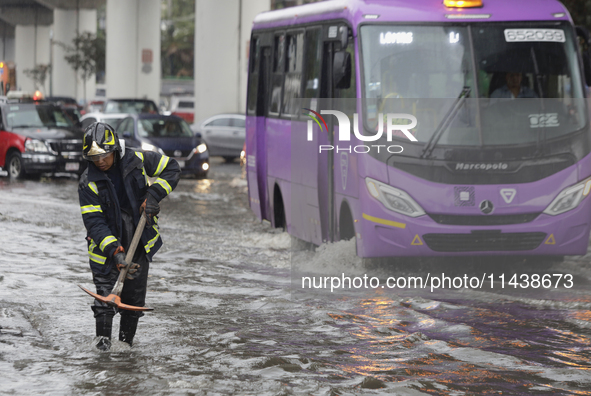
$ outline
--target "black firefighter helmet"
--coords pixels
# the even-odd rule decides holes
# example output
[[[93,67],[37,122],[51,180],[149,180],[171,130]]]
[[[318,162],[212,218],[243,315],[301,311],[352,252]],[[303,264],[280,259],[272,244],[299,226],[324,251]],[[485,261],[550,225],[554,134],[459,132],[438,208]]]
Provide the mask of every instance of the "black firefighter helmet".
[[[89,161],[97,161],[111,153],[116,152],[122,153],[122,149],[117,135],[114,128],[107,124],[108,123],[96,122],[87,127],[84,133],[83,146],[83,158]]]

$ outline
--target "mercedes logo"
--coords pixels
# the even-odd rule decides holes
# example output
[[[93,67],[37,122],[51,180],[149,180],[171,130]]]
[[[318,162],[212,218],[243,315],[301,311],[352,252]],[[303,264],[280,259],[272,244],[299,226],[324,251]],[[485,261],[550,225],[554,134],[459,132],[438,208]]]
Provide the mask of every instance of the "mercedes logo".
[[[180,157],[182,154],[183,153],[179,150],[175,150],[173,154],[174,154],[175,157]]]
[[[485,200],[480,203],[479,207],[482,213],[487,214],[489,214],[493,212],[494,206],[492,202],[488,200]]]

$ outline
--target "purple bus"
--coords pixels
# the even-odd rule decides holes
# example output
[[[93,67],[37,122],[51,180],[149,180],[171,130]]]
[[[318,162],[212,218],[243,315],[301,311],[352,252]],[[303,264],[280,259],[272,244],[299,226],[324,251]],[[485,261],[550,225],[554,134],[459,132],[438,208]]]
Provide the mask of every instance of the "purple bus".
[[[591,216],[591,139],[586,98],[590,76],[587,31],[573,25],[567,10],[558,0],[333,0],[263,13],[255,17],[250,44],[246,133],[247,176],[250,207],[260,219],[287,230],[293,236],[315,244],[355,238],[359,257],[496,255],[560,257],[587,253]]]

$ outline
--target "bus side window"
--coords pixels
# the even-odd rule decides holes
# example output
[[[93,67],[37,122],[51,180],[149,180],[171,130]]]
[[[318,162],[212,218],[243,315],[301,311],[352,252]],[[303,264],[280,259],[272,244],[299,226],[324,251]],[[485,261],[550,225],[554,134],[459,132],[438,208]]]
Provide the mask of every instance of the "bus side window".
[[[304,74],[304,91],[303,98],[318,98],[320,91],[320,79],[322,59],[322,47],[320,43],[321,35],[321,28],[314,28],[312,29],[307,29],[305,35],[306,44],[305,49],[305,63],[303,72]]]
[[[249,76],[248,84],[247,105],[247,111],[249,115],[254,115],[256,114],[259,74],[260,41],[259,37],[253,37],[251,41],[249,59],[249,70],[248,68]]]
[[[303,32],[299,33],[287,34],[286,61],[286,73],[284,82],[282,114],[293,115],[298,115],[298,101],[301,96],[301,79],[302,71],[303,49],[304,40],[303,39]]]
[[[269,103],[269,114],[275,115],[279,115],[282,95],[282,90],[285,66],[284,67],[285,57],[284,51],[285,43],[285,34],[279,34],[274,37],[273,64],[271,82],[271,99]]]

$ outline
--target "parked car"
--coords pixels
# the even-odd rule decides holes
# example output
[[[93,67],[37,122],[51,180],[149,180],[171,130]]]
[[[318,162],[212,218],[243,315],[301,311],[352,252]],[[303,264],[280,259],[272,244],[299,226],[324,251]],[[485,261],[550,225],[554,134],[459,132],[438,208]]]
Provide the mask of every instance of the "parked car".
[[[95,122],[102,122],[106,123],[110,125],[117,130],[118,123],[122,120],[130,115],[126,113],[117,113],[107,114],[99,112],[85,114],[85,115],[80,118],[81,127],[84,131],[87,127]]]
[[[158,108],[154,101],[146,99],[110,99],[105,102],[102,111],[107,114],[116,113],[140,114],[142,113],[159,114]]]
[[[45,100],[53,103],[60,107],[73,123],[74,125],[78,125],[82,116],[81,111],[83,111],[83,106],[78,105],[78,104],[74,98],[66,97],[57,97],[46,97]]]
[[[182,118],[190,124],[194,122],[194,96],[172,96],[170,108],[171,114],[176,115]]]
[[[47,101],[59,104],[60,105],[64,104],[67,105],[75,106],[78,110],[78,111],[82,111],[83,110],[83,106],[79,105],[75,98],[71,97],[63,96],[51,96],[43,98]]]
[[[92,113],[97,112],[102,112],[103,107],[104,105],[104,101],[102,100],[94,100],[87,103],[87,104],[84,109],[84,114]]]
[[[222,156],[226,161],[230,162],[239,157],[245,142],[245,114],[221,114],[209,118],[197,124],[194,124],[192,129],[196,133],[200,133],[204,141],[208,147],[210,156]]]
[[[200,135],[195,135],[187,123],[179,117],[171,115],[134,114],[129,116],[121,121],[117,128],[117,132],[120,138],[124,139],[126,147],[136,148],[145,151],[156,151],[176,159],[179,163],[182,173],[191,174],[202,177],[206,177],[209,167],[209,154],[206,144],[203,143]]]
[[[75,126],[59,107],[51,103],[41,102],[16,103],[10,101],[0,105],[2,113],[0,131],[0,167],[8,172],[10,178],[19,178],[29,175],[37,175],[41,173],[48,173],[65,172],[79,174],[86,168],[86,162],[82,157],[82,146],[83,132]]]

